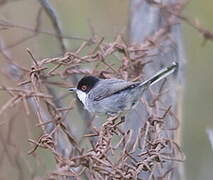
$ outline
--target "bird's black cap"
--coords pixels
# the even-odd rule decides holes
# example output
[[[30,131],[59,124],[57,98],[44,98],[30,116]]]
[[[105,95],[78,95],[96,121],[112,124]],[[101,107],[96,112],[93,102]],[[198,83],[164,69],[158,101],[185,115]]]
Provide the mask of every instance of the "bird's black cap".
[[[77,88],[78,89],[82,91],[87,93],[96,85],[99,80],[99,79],[93,76],[87,76],[83,77],[78,83]]]

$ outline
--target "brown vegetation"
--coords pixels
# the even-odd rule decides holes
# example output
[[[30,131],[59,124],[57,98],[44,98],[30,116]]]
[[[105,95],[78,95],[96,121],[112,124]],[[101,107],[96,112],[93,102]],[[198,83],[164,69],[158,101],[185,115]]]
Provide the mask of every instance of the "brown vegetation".
[[[156,62],[144,60],[148,57],[156,56],[153,50],[159,48],[162,42],[170,38],[168,34],[172,25],[178,22],[177,18],[185,21],[197,29],[203,34],[204,38],[212,40],[212,33],[202,28],[197,23],[179,14],[183,7],[178,4],[171,7],[166,7],[153,1],[154,5],[169,13],[168,23],[141,44],[134,44],[126,43],[122,35],[117,36],[114,42],[106,42],[103,37],[94,36],[88,39],[84,39],[76,37],[66,37],[61,34],[60,28],[51,13],[49,15],[56,30],[56,34],[39,31],[41,9],[36,17],[37,23],[35,28],[28,28],[12,24],[1,19],[0,24],[1,28],[10,28],[14,27],[34,32],[34,34],[26,38],[7,47],[1,46],[1,53],[6,61],[7,69],[3,72],[14,83],[13,87],[1,85],[0,89],[8,93],[10,99],[0,108],[0,115],[6,112],[15,115],[16,111],[12,108],[18,104],[22,106],[28,121],[31,121],[30,113],[35,113],[38,121],[36,128],[42,128],[42,134],[37,138],[28,140],[34,146],[28,153],[34,156],[38,148],[43,148],[52,153],[56,161],[56,165],[55,170],[47,174],[43,179],[57,179],[62,177],[78,179],[140,179],[138,175],[149,172],[149,179],[153,179],[153,172],[157,169],[163,168],[165,163],[170,162],[182,162],[184,158],[183,152],[173,138],[166,138],[161,134],[165,129],[169,131],[176,131],[179,126],[179,121],[177,116],[172,110],[172,106],[166,107],[165,108],[159,97],[167,95],[165,89],[157,94],[151,92],[152,96],[151,102],[142,99],[142,102],[148,114],[148,118],[144,126],[139,128],[139,133],[133,144],[131,140],[133,133],[132,129],[125,130],[122,126],[123,122],[116,118],[107,120],[99,129],[92,126],[92,118],[86,115],[81,106],[72,99],[71,96],[67,96],[67,88],[74,86],[77,75],[92,75],[104,78],[109,78],[113,77],[133,81],[144,79],[143,75],[143,71],[147,64]],[[22,65],[17,63],[17,59],[11,58],[8,54],[8,49],[21,43],[28,38],[35,36],[40,33],[44,33],[55,36],[59,39],[61,49],[64,55],[59,57],[42,59],[37,59],[31,50],[27,49],[29,57],[32,61],[32,67],[28,69]],[[77,108],[80,111],[87,127],[89,133],[81,137],[75,137],[71,127],[76,125],[70,123],[76,117],[72,115],[72,111]],[[67,52],[63,40],[65,38],[74,38],[84,41],[76,51],[71,52]],[[10,161],[10,153],[7,148],[12,144],[10,137],[12,133],[9,128],[7,139],[0,138],[1,143],[5,145],[0,156],[0,161],[5,154]],[[0,125],[11,127],[13,120],[10,116],[10,119],[2,119]],[[171,173],[173,169],[166,169],[165,174],[161,174],[155,178],[163,179]],[[174,126],[169,128],[166,126],[165,117],[173,122]],[[63,95],[59,97],[56,90],[58,88],[65,88]],[[20,179],[23,171],[17,160],[17,169],[20,173]],[[81,142],[88,138],[87,149]],[[64,99],[69,99],[69,106],[64,106]],[[32,177],[36,179],[36,175],[32,173]],[[21,154],[17,148],[16,154]],[[85,69],[84,66],[89,66],[89,69]],[[29,133],[33,130],[28,129]]]

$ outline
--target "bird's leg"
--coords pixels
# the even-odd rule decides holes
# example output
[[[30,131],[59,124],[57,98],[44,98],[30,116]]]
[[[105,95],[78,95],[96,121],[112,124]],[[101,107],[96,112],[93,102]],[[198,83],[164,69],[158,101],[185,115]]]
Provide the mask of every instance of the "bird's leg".
[[[114,122],[117,118],[118,120],[119,116],[112,116],[107,119]]]
[[[125,116],[121,116],[120,118],[120,122],[119,120],[116,124],[115,121],[113,122],[114,126],[117,126],[123,123],[124,121],[125,123]],[[116,119],[115,118],[115,120],[116,120]]]
[[[118,117],[118,116],[107,115],[107,121],[102,125],[104,126],[108,126],[110,123],[111,125],[115,123],[115,122]]]
[[[121,123],[125,122],[125,116],[121,116]]]
[[[114,126],[117,126],[123,123],[124,121],[125,123],[125,116],[121,116],[119,115],[113,122]],[[119,118],[120,116],[120,122],[119,120],[116,124],[115,121],[115,120]]]
[[[113,126],[118,126],[118,125],[123,123],[124,121],[125,123],[125,116],[118,114],[120,115],[113,116],[109,116],[107,119],[107,123],[106,121],[107,125],[110,121],[111,122]],[[119,119],[121,120],[116,123],[116,120]]]

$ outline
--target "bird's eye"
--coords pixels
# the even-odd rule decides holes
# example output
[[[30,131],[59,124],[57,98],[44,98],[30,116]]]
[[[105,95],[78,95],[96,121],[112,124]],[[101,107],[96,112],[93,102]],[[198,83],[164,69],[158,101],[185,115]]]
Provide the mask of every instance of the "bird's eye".
[[[87,89],[87,87],[88,86],[85,85],[81,86],[81,90],[84,91],[88,90]]]

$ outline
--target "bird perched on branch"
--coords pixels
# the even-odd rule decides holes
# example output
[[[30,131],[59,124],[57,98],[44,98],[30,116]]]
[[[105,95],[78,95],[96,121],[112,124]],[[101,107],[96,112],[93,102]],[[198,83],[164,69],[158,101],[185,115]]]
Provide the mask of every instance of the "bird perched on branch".
[[[68,90],[75,92],[77,95],[78,99],[82,102],[84,106],[89,112],[94,113],[98,113],[105,114],[111,116],[122,114],[123,112],[127,112],[133,108],[139,101],[142,96],[144,91],[146,90],[152,85],[158,82],[164,78],[171,74],[176,70],[178,66],[174,61],[172,65],[161,70],[148,80],[141,82],[133,82],[117,79],[102,79],[92,76],[87,76],[82,78],[78,83],[77,88],[71,88]]]

